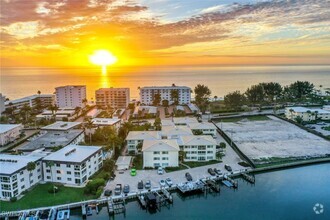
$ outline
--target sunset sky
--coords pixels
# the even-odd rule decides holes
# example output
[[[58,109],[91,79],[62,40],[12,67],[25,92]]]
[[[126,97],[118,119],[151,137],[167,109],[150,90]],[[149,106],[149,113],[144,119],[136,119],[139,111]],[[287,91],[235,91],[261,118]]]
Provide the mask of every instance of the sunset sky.
[[[255,64],[330,64],[330,0],[294,0],[278,1],[238,0],[234,1],[224,0],[1,0],[1,66],[92,66],[87,57],[96,50],[105,49],[112,52],[118,59],[117,66],[182,65]]]

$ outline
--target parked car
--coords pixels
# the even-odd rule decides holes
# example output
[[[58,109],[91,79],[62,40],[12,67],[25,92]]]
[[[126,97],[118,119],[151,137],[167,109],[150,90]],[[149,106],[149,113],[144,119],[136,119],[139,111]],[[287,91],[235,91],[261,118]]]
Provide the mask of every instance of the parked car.
[[[123,193],[127,194],[128,192],[129,194],[130,188],[128,184],[127,184],[125,184],[123,188]]]
[[[111,196],[112,194],[112,190],[106,190],[105,189],[104,196]]]
[[[222,173],[220,169],[216,168],[214,168],[214,172],[218,175],[222,175]]]
[[[161,175],[164,173],[164,169],[162,167],[158,167],[157,172],[160,176]]]
[[[228,164],[224,164],[226,165],[224,166],[227,171],[232,172],[232,170],[231,166],[228,165]]]
[[[165,181],[164,180],[160,180],[159,182],[161,187],[165,187],[166,185]]]
[[[185,175],[185,176],[187,180],[188,181],[192,181],[193,179],[190,173],[188,171]]]
[[[138,182],[138,189],[143,189],[143,185],[144,187],[143,182],[142,180]]]
[[[209,174],[213,176],[216,175],[216,174],[212,168],[209,168],[208,171]]]
[[[131,170],[130,175],[132,176],[136,176],[136,169],[134,168],[132,169]]]
[[[150,189],[151,187],[151,181],[149,180],[148,179],[145,183],[145,189]]]
[[[122,185],[121,184],[117,184],[115,187],[114,191],[115,193],[115,195],[120,195],[122,190]]]
[[[165,181],[168,186],[171,187],[173,184],[172,180],[170,178],[166,178]]]

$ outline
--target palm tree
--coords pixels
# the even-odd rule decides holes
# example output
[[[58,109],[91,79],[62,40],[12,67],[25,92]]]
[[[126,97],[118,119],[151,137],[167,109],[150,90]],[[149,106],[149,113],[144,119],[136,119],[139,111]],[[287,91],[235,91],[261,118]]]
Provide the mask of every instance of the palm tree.
[[[173,90],[175,89],[171,90],[170,95],[171,99],[174,103],[174,105],[178,105],[179,95],[178,90]]]
[[[28,163],[26,167],[28,169],[26,170],[30,172],[29,177],[29,182],[31,186],[31,181],[32,171],[35,170],[36,166],[35,162],[32,162],[32,161]]]
[[[25,116],[25,122],[29,121],[28,120],[28,116],[31,111],[31,107],[27,104],[26,104],[20,109],[20,113]]]
[[[76,107],[75,108],[75,113],[74,113],[77,117],[79,113],[81,109],[82,108],[78,106]]]
[[[92,118],[86,117],[85,118],[85,126],[89,131],[89,141],[91,145],[92,137],[92,130],[91,130],[93,127],[93,123],[91,119]]]
[[[53,161],[49,161],[45,164],[47,165],[45,166],[50,168],[51,175],[51,179],[53,183],[53,178],[52,167],[54,166],[54,162]]]
[[[82,104],[83,102],[85,108],[87,101],[87,100],[85,97],[83,100],[82,98]]]

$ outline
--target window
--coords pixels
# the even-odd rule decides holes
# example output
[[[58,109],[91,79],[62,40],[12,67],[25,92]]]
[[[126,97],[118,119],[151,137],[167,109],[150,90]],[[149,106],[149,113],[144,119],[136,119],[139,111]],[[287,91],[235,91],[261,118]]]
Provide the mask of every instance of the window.
[[[46,179],[51,179],[51,176],[46,176]]]
[[[46,173],[50,173],[50,169],[46,169]]]
[[[60,167],[60,163],[59,165],[57,162],[56,167]]]
[[[208,154],[212,154],[214,152],[212,151],[207,151]]]
[[[67,171],[67,174],[70,175],[71,175],[71,171]]]
[[[23,185],[22,184],[21,189],[24,189],[25,187],[25,185]]]
[[[61,171],[59,170],[56,171],[57,174],[61,174]]]
[[[154,151],[153,154],[160,154],[160,152],[158,151]]]
[[[162,160],[168,160],[170,158],[166,157],[162,157]]]
[[[155,157],[152,159],[156,160],[160,160],[160,158],[159,157]]]
[[[20,171],[20,175],[23,175],[24,173],[24,171]]]
[[[24,178],[20,178],[22,179],[19,181],[23,182],[24,180]]]
[[[38,179],[41,179],[41,175],[40,176],[39,174]]]
[[[57,180],[61,180],[61,177],[57,177]]]
[[[71,165],[69,164],[66,165],[67,168],[71,168]]]
[[[162,154],[168,154],[168,151],[162,151]]]
[[[72,181],[72,178],[67,178],[67,181]]]

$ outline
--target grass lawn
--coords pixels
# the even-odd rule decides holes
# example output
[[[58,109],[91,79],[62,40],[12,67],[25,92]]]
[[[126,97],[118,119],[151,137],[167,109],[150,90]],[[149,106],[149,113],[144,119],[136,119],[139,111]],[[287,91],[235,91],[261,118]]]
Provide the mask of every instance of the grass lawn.
[[[327,127],[322,127],[323,130],[330,131],[330,126],[325,126]]]
[[[59,186],[59,192],[54,195],[52,193],[48,193],[48,189],[54,185],[50,183],[44,184],[39,184],[30,191],[21,199],[14,202],[10,202],[0,201],[0,211],[13,211],[25,209],[41,207],[57,205],[61,204],[81,201],[85,200],[94,199],[96,196],[90,196],[84,195],[84,188],[73,188],[69,187]]]
[[[220,163],[222,161],[214,160],[210,160],[212,161],[202,162],[194,162],[196,161],[190,162],[184,162],[184,164],[185,164],[191,168],[203,166],[214,164]]]
[[[255,116],[241,117],[225,118],[221,119],[222,122],[236,122],[240,121],[244,119],[246,119],[250,121],[259,121],[270,120],[267,116],[261,115],[257,115],[259,116]],[[216,120],[219,121],[221,120]]]

